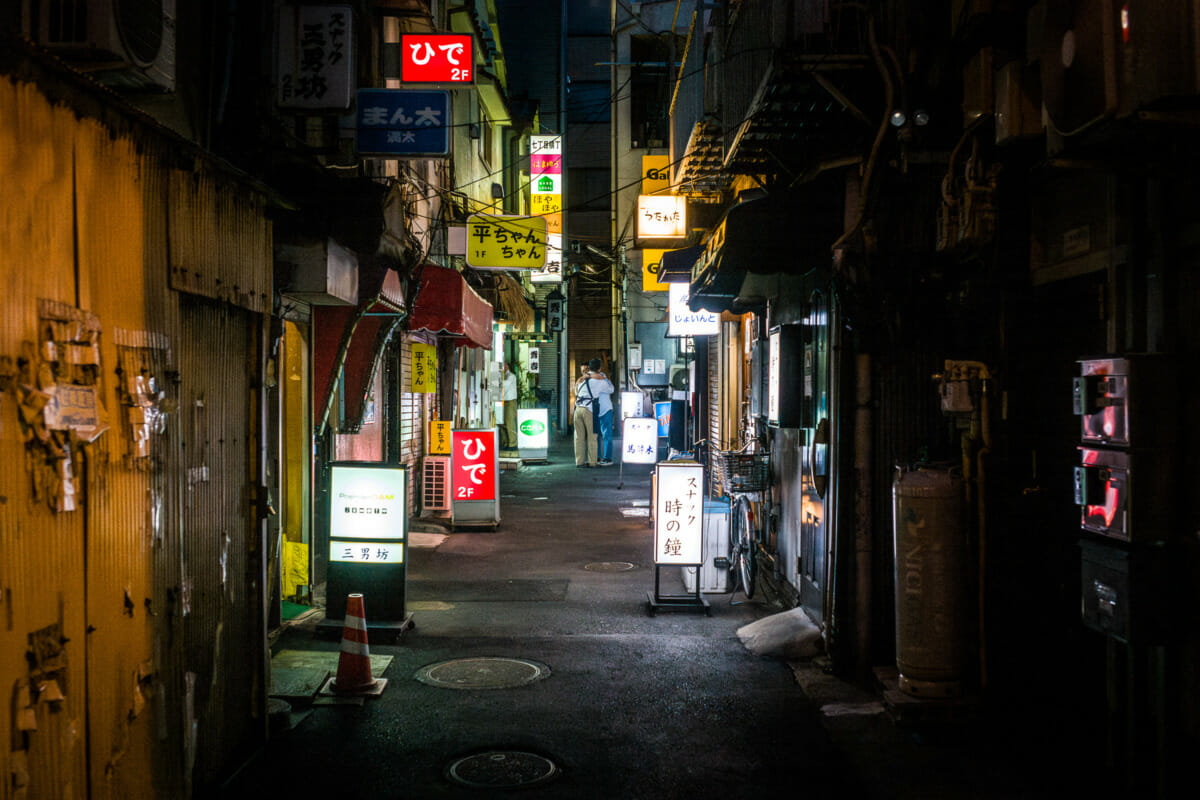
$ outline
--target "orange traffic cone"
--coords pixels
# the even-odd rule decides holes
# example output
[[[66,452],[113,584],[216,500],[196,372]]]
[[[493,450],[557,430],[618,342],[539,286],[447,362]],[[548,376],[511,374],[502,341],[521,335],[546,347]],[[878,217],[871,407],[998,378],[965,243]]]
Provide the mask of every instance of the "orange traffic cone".
[[[341,695],[376,695],[382,692],[386,680],[372,678],[369,656],[368,639],[362,593],[348,594],[337,676],[330,682],[329,687],[333,693]]]

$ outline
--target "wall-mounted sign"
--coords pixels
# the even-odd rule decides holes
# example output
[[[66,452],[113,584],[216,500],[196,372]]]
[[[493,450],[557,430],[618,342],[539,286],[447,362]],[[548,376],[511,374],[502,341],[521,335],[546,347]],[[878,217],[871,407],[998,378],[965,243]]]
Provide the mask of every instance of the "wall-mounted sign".
[[[538,269],[545,265],[547,253],[547,235],[545,219],[541,217],[473,214],[467,219],[467,264],[473,268],[492,269]]]
[[[698,464],[682,462],[663,462],[658,465],[655,494],[655,545],[654,562],[660,565],[696,565],[702,563],[703,505],[703,467]]]
[[[720,330],[720,315],[706,310],[692,311],[687,304],[689,285],[685,283],[670,283],[668,294],[668,337],[693,337],[718,335]]]
[[[408,83],[449,83],[460,84],[473,82],[474,59],[471,35],[465,34],[450,34],[415,33],[401,35],[401,81]]]
[[[496,430],[455,430],[452,434],[453,465],[452,474],[452,500],[476,501],[496,499],[497,463]]]
[[[638,195],[638,238],[643,239],[665,238],[670,239],[683,238],[687,236],[686,215],[686,197],[670,195]]]
[[[448,421],[429,421],[429,454],[434,455],[451,455],[451,437],[452,423]]]
[[[623,463],[631,463],[652,464],[657,461],[657,425],[655,420],[647,417],[626,417],[622,424],[622,443],[621,454]]]
[[[667,191],[670,187],[670,155],[642,155],[642,183],[641,190],[642,194],[657,194]]]
[[[642,249],[642,288],[644,292],[655,291],[668,291],[670,284],[660,281],[658,277],[663,255],[667,251],[662,249]]]
[[[562,239],[561,234],[553,233],[547,233],[547,250],[546,261],[542,268],[533,270],[530,276],[533,283],[561,283],[562,279],[563,258],[561,245]]]
[[[413,393],[432,393],[436,391],[436,381],[437,365],[436,348],[433,344],[413,343],[411,347],[411,380]]]
[[[414,156],[444,156],[450,153],[451,104],[449,92],[440,90],[417,91],[382,89],[360,89],[357,94],[356,125],[358,153],[366,155]]]
[[[536,374],[540,372],[540,348],[536,347],[530,347],[528,351],[528,372]]]
[[[564,325],[566,309],[565,299],[548,297],[546,306],[547,310],[547,329],[552,332],[562,332]]]
[[[277,103],[282,108],[342,110],[349,108],[355,89],[353,57],[355,39],[352,8],[347,5],[283,6],[279,12],[279,77]]]

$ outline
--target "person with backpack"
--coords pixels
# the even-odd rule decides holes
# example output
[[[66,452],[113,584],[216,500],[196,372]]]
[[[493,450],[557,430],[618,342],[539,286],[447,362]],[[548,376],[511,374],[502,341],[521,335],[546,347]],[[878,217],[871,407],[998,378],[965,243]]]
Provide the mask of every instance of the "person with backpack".
[[[614,391],[613,385],[606,375],[601,371],[602,363],[598,357],[589,362],[588,384],[590,393],[594,399],[593,408],[593,425],[599,440],[598,445],[599,457],[596,463],[600,466],[612,466],[613,430],[613,421],[614,409],[612,398]]]
[[[575,403],[573,415],[574,443],[576,466],[580,468],[588,468],[597,466],[597,446],[592,409],[594,398],[591,394],[589,382],[589,365],[582,365],[581,374],[575,385]]]

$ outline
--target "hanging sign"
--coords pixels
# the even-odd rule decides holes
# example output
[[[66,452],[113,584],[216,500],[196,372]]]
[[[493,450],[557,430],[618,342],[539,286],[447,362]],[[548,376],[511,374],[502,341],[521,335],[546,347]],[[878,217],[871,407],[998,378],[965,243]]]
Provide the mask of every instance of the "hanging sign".
[[[547,252],[547,236],[545,219],[540,217],[474,214],[467,218],[467,264],[473,268],[494,269],[536,269],[544,266]]]
[[[677,239],[687,237],[686,218],[686,197],[681,195],[642,195],[638,196],[638,227],[637,236],[641,239],[651,239],[658,238]]]
[[[450,153],[451,106],[449,92],[440,90],[418,91],[383,89],[359,89],[357,95],[356,120],[357,150],[360,155],[423,156],[444,156]]]
[[[415,33],[401,35],[401,81],[408,83],[443,83],[464,84],[473,82],[473,65],[474,61],[472,38],[469,34],[451,34]]]
[[[654,464],[657,460],[657,424],[654,419],[643,417],[626,417],[622,424],[622,443],[621,454],[623,463]]]
[[[693,337],[718,335],[720,331],[720,315],[706,310],[692,311],[687,304],[689,284],[683,283],[670,283],[668,297],[668,337]]]
[[[528,351],[528,372],[536,374],[540,372],[540,348],[536,347],[530,347]]]
[[[411,348],[411,373],[412,393],[436,393],[436,374],[437,368],[436,347],[432,345],[419,343],[412,343]]]
[[[284,7],[279,10],[279,39],[278,43],[279,73],[277,102],[281,108],[343,110],[348,108],[354,96],[355,78],[352,55],[355,38],[352,8],[348,5],[333,5]]]
[[[658,465],[656,472],[655,507],[654,519],[655,531],[655,545],[654,562],[659,565],[697,565],[703,563],[702,550],[703,516],[703,468],[700,464],[681,462],[663,462]]]

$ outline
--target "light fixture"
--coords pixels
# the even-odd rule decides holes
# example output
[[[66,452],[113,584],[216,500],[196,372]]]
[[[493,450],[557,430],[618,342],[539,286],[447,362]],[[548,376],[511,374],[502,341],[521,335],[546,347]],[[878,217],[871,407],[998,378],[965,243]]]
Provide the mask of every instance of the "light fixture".
[[[930,119],[928,112],[923,109],[917,109],[914,113],[913,121],[916,126],[922,127],[928,124]]]
[[[895,110],[890,117],[890,122],[892,126],[899,128],[905,125],[907,118],[904,112],[900,110]]]

